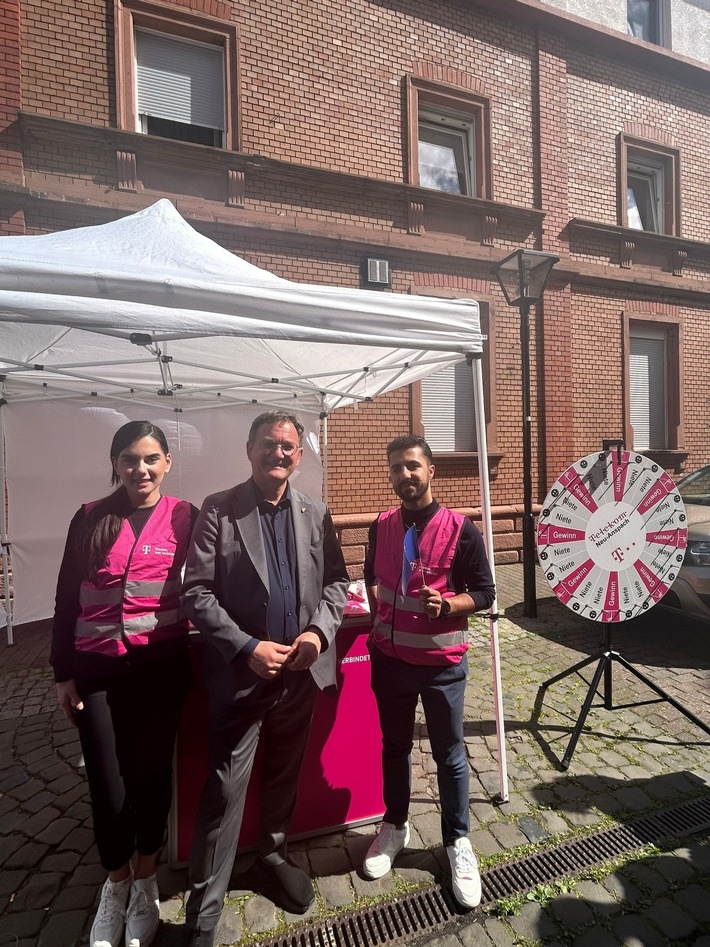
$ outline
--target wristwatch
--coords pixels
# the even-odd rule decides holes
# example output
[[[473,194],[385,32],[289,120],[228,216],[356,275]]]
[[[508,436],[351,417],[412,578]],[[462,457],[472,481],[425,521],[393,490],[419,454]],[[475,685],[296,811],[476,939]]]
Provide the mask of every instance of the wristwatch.
[[[449,616],[451,612],[451,606],[450,602],[447,598],[443,598],[441,602],[440,612],[438,618],[445,618]]]

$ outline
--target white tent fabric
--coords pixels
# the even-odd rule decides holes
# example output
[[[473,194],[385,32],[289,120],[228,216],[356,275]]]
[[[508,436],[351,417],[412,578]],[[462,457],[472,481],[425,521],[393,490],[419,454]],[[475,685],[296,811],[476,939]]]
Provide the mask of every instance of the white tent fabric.
[[[2,238],[0,256],[0,369],[7,374],[5,398],[37,398],[39,384],[57,396],[97,390],[103,398],[120,397],[150,405],[169,395],[183,411],[220,403],[294,404],[301,410],[319,411],[370,397],[416,380],[442,366],[483,350],[476,302],[295,284],[245,262],[193,229],[166,199],[136,214],[104,225],[38,236]]]
[[[165,199],[139,212],[106,224],[39,236],[3,237],[0,243],[0,423],[3,433],[0,487],[6,487],[12,533],[9,537],[4,504],[0,504],[0,534],[6,579],[8,543],[11,539],[16,599],[8,630],[23,616],[25,592],[31,590],[40,611],[51,614],[51,601],[40,603],[33,571],[39,562],[27,553],[40,548],[43,571],[56,576],[66,524],[76,505],[71,459],[82,458],[95,430],[86,421],[105,418],[172,417],[199,430],[211,430],[217,448],[232,439],[247,411],[249,418],[264,407],[285,407],[316,419],[340,406],[372,398],[426,376],[438,368],[472,356],[485,538],[492,559],[481,364],[482,340],[477,302],[307,285],[284,280],[241,259],[194,230]],[[195,481],[195,499],[237,480],[237,472],[203,454],[196,458],[205,473]],[[490,621],[502,796],[508,798],[496,621]],[[16,534],[13,513],[18,496],[31,508],[24,537]],[[34,531],[42,519],[46,525],[44,538]],[[64,417],[50,433],[51,418]],[[68,401],[66,412],[57,410],[61,400]],[[53,415],[41,409],[54,402]],[[101,488],[82,500],[105,494]],[[211,486],[216,469],[221,483]]]

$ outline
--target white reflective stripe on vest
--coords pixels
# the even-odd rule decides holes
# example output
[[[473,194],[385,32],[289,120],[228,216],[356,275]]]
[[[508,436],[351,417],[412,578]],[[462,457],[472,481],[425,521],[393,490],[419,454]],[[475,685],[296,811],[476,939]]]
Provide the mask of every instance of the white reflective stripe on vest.
[[[114,604],[122,602],[123,593],[120,585],[111,588],[101,589],[96,588],[87,584],[80,585],[80,605],[89,605]]]
[[[419,597],[415,598],[410,596],[402,597],[381,584],[378,588],[377,597],[382,601],[388,604],[393,605],[400,609],[416,613],[426,613],[426,608]]]
[[[124,618],[124,630],[127,635],[134,634],[141,634],[154,629],[160,626],[169,626],[177,624],[179,617],[179,609],[172,609],[155,613],[151,613],[133,617]]]
[[[179,593],[181,586],[181,581],[179,577],[171,580],[149,582],[136,580],[128,580],[125,584],[125,596],[134,598],[141,597],[159,598],[165,594],[172,594]]]
[[[95,638],[118,639],[122,638],[122,630],[120,624],[107,623],[87,622],[79,620],[76,624],[75,629],[75,637],[84,638]]]
[[[467,641],[467,629],[456,629],[450,632],[446,632],[430,635],[419,632],[407,632],[396,629],[392,629],[380,620],[376,618],[373,626],[374,640],[393,640],[396,635],[397,645],[419,649],[438,650],[458,646]]]

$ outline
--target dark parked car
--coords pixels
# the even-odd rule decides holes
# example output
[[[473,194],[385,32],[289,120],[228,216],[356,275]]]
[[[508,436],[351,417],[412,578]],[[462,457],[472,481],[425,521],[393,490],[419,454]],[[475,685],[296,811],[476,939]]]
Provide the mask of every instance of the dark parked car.
[[[688,519],[688,545],[684,561],[671,589],[662,600],[663,606],[680,609],[685,613],[701,620],[710,621],[710,464],[687,475],[678,482],[677,487],[685,505]]]

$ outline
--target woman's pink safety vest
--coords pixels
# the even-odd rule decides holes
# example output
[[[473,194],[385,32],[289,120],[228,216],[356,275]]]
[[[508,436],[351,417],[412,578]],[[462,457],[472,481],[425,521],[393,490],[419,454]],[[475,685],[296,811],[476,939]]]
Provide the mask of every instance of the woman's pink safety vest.
[[[169,496],[162,496],[137,539],[128,520],[124,521],[122,528],[94,582],[83,580],[80,587],[81,612],[75,627],[75,647],[81,651],[90,651],[118,657],[127,652],[127,645],[142,645],[188,633],[188,621],[179,619],[179,599],[182,582],[182,572],[191,531],[191,508],[189,503]],[[96,504],[92,503],[85,506],[87,512]]]
[[[456,616],[440,619],[429,619],[417,593],[423,584],[440,591],[443,597],[452,597],[456,594],[447,589],[447,579],[464,523],[463,515],[441,507],[428,523],[419,537],[420,563],[416,564],[407,590],[401,590],[404,538],[405,533],[400,508],[381,514],[377,522],[377,541],[374,566],[377,585],[377,614],[373,624],[372,641],[383,654],[417,665],[456,665],[467,650],[467,616]]]

